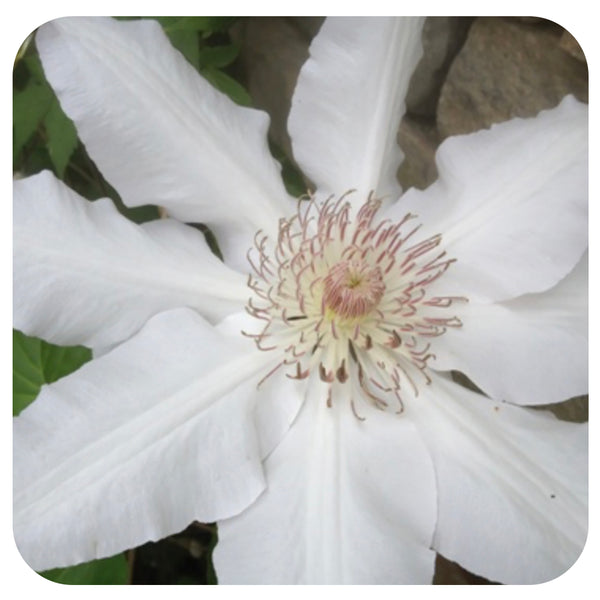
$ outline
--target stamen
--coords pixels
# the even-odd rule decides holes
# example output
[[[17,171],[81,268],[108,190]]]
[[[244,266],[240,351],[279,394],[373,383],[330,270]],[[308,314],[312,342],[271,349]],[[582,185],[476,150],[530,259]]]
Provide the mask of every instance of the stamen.
[[[442,247],[443,240],[440,234],[418,239],[421,224],[406,226],[417,217],[408,213],[396,224],[387,219],[374,222],[382,202],[372,193],[351,220],[350,191],[338,198],[330,197],[320,205],[313,196],[299,201],[296,214],[290,218],[280,220],[277,238],[273,242],[260,230],[254,237],[254,247],[247,255],[252,270],[247,285],[252,292],[245,311],[265,324],[260,334],[242,332],[253,339],[258,349],[281,353],[281,361],[261,381],[259,385],[284,365],[295,369],[286,375],[293,379],[308,379],[313,373],[328,386],[327,405],[332,407],[334,387],[358,384],[355,389],[344,393],[356,418],[362,420],[355,405],[357,390],[364,401],[381,410],[388,409],[387,396],[400,406],[398,414],[405,410],[405,388],[418,396],[418,378],[429,384],[428,363],[436,359],[427,341],[463,324],[452,311],[453,303],[468,301],[460,296],[434,296],[429,293],[430,285],[441,278],[454,262]]]

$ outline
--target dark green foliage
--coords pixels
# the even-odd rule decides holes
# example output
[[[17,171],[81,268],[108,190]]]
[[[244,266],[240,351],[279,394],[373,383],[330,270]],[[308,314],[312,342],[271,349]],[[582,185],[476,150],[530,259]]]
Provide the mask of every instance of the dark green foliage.
[[[81,346],[67,347],[56,346],[34,337],[28,337],[18,330],[13,330],[13,414],[17,415],[36,398],[42,385],[46,383],[51,383],[72,372],[91,359],[91,351]]]
[[[103,559],[93,561],[70,567],[54,569],[40,573],[45,578],[57,583],[75,585],[79,585],[83,584],[88,585],[116,585],[128,583],[128,576],[129,568],[125,555],[120,554],[115,556]]]

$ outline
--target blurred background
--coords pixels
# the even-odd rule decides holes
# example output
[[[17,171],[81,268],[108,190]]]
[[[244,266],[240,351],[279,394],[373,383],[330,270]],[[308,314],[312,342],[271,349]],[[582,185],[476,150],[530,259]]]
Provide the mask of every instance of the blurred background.
[[[427,19],[424,31],[424,55],[412,79],[407,101],[407,110],[399,131],[399,141],[406,157],[397,174],[405,190],[409,187],[425,188],[436,179],[435,149],[448,136],[471,132],[514,117],[528,117],[555,106],[569,93],[587,103],[588,94],[588,73],[584,53],[570,33],[554,22],[538,18],[465,18],[435,17]],[[273,153],[282,163],[286,186],[295,195],[303,194],[306,184],[294,164],[285,125],[298,72],[308,55],[308,46],[324,20],[319,17],[163,17],[158,18],[171,40],[204,77],[238,103],[266,110],[271,116],[270,140]],[[109,182],[105,181],[78,139],[75,128],[62,111],[43,75],[32,34],[23,44],[15,58],[13,108],[13,170],[16,178],[49,169],[89,200],[109,196],[124,214],[137,223],[159,218],[160,207],[125,208]],[[184,531],[159,542],[147,544],[111,558],[42,574],[56,582],[79,584],[217,584],[210,556],[219,536],[214,524],[193,523]],[[51,382],[73,371],[92,357],[86,348],[60,348],[17,331],[13,333],[13,365],[14,415],[34,400],[42,384]],[[492,583],[466,571],[438,555],[434,584],[481,584]],[[587,421],[587,398],[575,398],[552,408],[561,419]],[[219,251],[209,230],[200,226],[215,251]],[[456,379],[467,386],[472,384],[457,372]]]

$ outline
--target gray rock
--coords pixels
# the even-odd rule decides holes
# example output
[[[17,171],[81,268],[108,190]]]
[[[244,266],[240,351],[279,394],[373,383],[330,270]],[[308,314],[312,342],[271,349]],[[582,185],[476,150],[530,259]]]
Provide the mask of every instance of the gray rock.
[[[435,118],[440,93],[450,67],[456,55],[463,46],[473,19],[464,17],[457,18],[447,17],[431,17],[426,20],[423,30],[423,42],[424,54],[413,75],[406,100],[407,113],[421,117]]]
[[[550,21],[539,20],[525,22],[521,19],[489,18],[479,18],[473,23],[466,41],[450,70],[442,91],[438,107],[437,122],[441,138],[461,133],[468,133],[514,117],[530,117],[545,109],[555,107],[566,94],[573,94],[582,101],[587,101],[587,66],[560,45],[564,30]]]
[[[319,17],[251,17],[243,20],[233,34],[242,45],[240,59],[244,74],[245,84],[253,100],[254,106],[268,112],[271,117],[270,136],[273,142],[291,158],[291,147],[286,125],[291,104],[291,100],[300,68],[307,58],[310,41],[322,24],[323,18]]]
[[[556,106],[565,95],[573,94],[582,101],[587,101],[587,68],[583,54],[576,41],[563,29],[554,23],[541,19],[476,18],[470,28],[466,40],[445,76],[437,106],[435,125],[426,119],[415,118],[420,114],[429,114],[431,102],[436,98],[434,93],[423,100],[424,108],[420,109],[412,103],[400,129],[399,142],[407,157],[399,172],[399,178],[404,188],[414,186],[423,189],[437,178],[434,156],[437,145],[448,136],[472,132],[514,117],[530,117],[545,109]],[[445,44],[444,38],[449,32],[437,31],[441,39],[432,43],[424,37],[425,58],[435,64],[435,56]],[[410,87],[420,88],[427,76],[426,72],[419,74],[420,64]],[[414,98],[415,91],[411,89],[409,97]]]
[[[401,123],[398,141],[405,155],[405,159],[398,172],[398,178],[403,188],[415,187],[423,189],[437,179],[437,172],[434,159],[436,149],[440,141],[436,123],[438,101],[450,67],[465,41],[473,18],[431,17],[426,20],[423,32],[423,56],[412,77],[406,100],[406,114]]]

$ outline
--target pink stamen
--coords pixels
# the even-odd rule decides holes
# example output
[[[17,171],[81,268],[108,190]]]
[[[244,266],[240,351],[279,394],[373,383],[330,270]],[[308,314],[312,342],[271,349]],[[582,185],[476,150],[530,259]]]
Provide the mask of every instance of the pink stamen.
[[[296,215],[280,220],[277,238],[272,244],[262,231],[257,232],[248,259],[253,272],[248,278],[248,286],[253,295],[245,308],[249,314],[265,323],[260,334],[243,334],[252,338],[260,350],[282,352],[281,361],[263,380],[271,376],[282,366],[292,366],[294,370],[288,377],[301,380],[310,377],[312,370],[327,386],[327,406],[333,406],[332,389],[354,380],[365,399],[381,410],[389,405],[380,395],[390,394],[404,411],[403,395],[406,388],[418,395],[417,373],[429,384],[428,362],[435,359],[428,340],[444,334],[450,328],[462,327],[461,320],[450,311],[454,302],[468,301],[461,296],[430,296],[431,284],[441,278],[456,260],[447,256],[439,234],[419,239],[420,224],[406,226],[416,216],[408,213],[396,224],[387,219],[375,221],[381,203],[372,193],[351,221],[352,208],[347,199],[349,192],[336,199],[332,196],[320,205],[313,197],[299,201]],[[350,393],[352,411],[360,420],[353,397]]]

